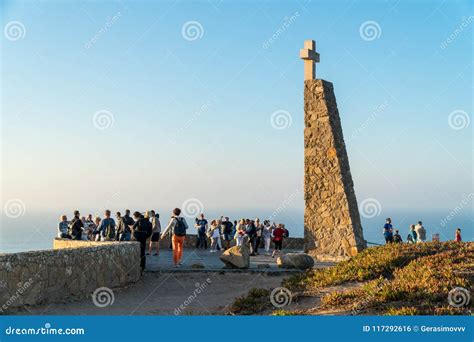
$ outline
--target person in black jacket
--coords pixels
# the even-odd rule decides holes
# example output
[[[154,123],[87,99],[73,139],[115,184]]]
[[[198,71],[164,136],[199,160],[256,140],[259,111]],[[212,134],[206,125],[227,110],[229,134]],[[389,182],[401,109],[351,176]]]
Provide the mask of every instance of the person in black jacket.
[[[83,223],[81,219],[80,218],[80,214],[78,210],[74,210],[74,217],[71,221],[69,227],[69,234],[72,238],[74,240],[80,240],[82,239]]]
[[[130,210],[128,209],[125,210],[125,215],[122,217],[125,224],[131,227],[132,226],[134,225],[135,221],[133,219],[130,215]]]
[[[132,228],[134,237],[140,244],[140,266],[143,274],[146,264],[146,258],[145,254],[146,246],[146,241],[149,236],[151,236],[152,229],[152,225],[150,221],[144,217],[141,213],[135,211],[133,215],[136,220]]]

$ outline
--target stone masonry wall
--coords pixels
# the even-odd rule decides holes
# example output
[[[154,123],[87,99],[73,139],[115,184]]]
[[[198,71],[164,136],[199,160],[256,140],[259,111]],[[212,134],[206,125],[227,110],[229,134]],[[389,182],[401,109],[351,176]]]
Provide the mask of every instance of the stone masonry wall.
[[[304,219],[305,229],[305,249],[319,260],[326,260],[339,261],[355,255],[366,246],[364,238],[345,145],[343,137],[343,133],[332,83],[322,80],[306,80],[304,91],[305,129],[304,133],[305,159],[305,215]]]
[[[139,259],[140,255],[140,248],[138,242],[99,242],[77,241],[62,239],[54,239],[54,250],[35,251],[0,255],[0,314],[5,314],[17,307],[74,299],[84,298],[88,296],[99,287],[107,287],[111,288],[124,286],[138,281],[140,277]]]

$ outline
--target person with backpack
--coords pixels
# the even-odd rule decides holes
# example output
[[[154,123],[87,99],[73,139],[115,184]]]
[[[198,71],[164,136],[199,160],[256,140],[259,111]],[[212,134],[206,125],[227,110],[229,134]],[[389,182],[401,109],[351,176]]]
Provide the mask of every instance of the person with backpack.
[[[122,217],[120,212],[116,212],[117,223],[116,240],[119,241],[130,241],[131,237],[131,231],[130,227],[131,226],[126,223],[125,217]]]
[[[196,221],[195,226],[197,231],[197,235],[196,248],[198,249],[202,247],[207,250],[207,238],[206,233],[208,229],[208,222],[205,218],[203,213],[201,213],[199,218],[196,218]]]
[[[425,242],[426,240],[426,230],[423,225],[421,221],[418,221],[418,223],[415,227],[415,231],[417,235],[417,238],[416,242],[418,243]]]
[[[111,241],[115,240],[116,230],[116,225],[114,219],[110,217],[112,215],[111,214],[110,210],[105,210],[105,217],[101,222],[98,228],[97,227],[97,231],[101,236],[101,241]]]
[[[74,210],[74,217],[69,224],[69,235],[71,236],[73,240],[82,240],[83,223],[81,219],[80,218],[80,214],[78,210]]]
[[[146,244],[147,239],[152,235],[152,225],[149,220],[144,217],[140,212],[136,211],[133,215],[135,219],[135,222],[132,228],[134,239],[140,243],[140,265],[142,273],[143,274],[146,264],[146,258],[145,254]]]
[[[180,267],[182,264],[182,259],[184,243],[185,238],[188,227],[186,220],[182,217],[180,217],[181,209],[175,208],[172,213],[172,216],[168,225],[163,233],[164,237],[168,232],[172,232],[173,261],[174,261],[175,267]]]

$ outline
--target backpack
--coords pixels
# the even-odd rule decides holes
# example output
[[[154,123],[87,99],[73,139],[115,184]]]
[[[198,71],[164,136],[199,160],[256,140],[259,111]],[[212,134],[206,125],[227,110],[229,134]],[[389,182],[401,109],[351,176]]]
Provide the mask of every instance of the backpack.
[[[143,219],[143,221],[144,227],[142,227],[143,229],[146,233],[146,237],[147,239],[152,236],[153,228],[152,223],[148,220],[150,219]]]
[[[288,238],[289,236],[289,232],[285,227],[284,230],[283,236],[284,238]]]
[[[185,236],[186,234],[186,227],[184,223],[182,218],[180,218],[176,217],[176,223],[174,227],[173,234],[177,236]]]

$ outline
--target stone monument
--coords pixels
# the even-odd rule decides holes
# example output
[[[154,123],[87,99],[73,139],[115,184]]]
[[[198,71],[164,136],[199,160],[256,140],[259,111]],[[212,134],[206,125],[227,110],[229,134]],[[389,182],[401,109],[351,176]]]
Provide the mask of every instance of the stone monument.
[[[316,79],[315,62],[319,62],[319,55],[316,51],[314,40],[306,40],[304,44],[304,48],[300,50],[300,58],[304,60],[304,120],[305,124],[304,135],[304,166],[305,170],[304,183],[305,210],[304,221],[305,250],[315,258],[322,261],[339,261],[355,255],[366,247],[350,170],[343,134],[332,83],[320,79]]]

